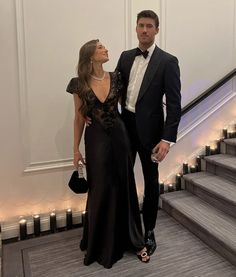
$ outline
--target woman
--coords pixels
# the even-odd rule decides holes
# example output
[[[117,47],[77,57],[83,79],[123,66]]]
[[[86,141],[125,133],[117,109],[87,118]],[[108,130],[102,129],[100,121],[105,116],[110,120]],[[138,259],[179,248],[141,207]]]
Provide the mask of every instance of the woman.
[[[124,125],[119,116],[118,109],[118,100],[122,84],[118,72],[109,73],[104,71],[103,64],[109,60],[107,49],[97,40],[91,40],[82,46],[80,50],[78,66],[78,77],[71,80],[67,88],[68,93],[73,93],[75,110],[74,131],[74,166],[77,167],[80,161],[84,163],[79,147],[85,123],[85,118],[90,117],[93,121],[85,130],[85,150],[87,177],[89,188],[87,203],[87,219],[84,228],[83,238],[80,246],[82,250],[87,250],[84,261],[84,265],[88,265],[96,261],[106,268],[110,268],[117,261],[122,258],[125,251],[131,248],[135,251],[139,259],[143,262],[148,262],[150,258],[147,254],[147,250],[144,245],[138,203],[137,195],[130,155],[129,144],[128,139]]]

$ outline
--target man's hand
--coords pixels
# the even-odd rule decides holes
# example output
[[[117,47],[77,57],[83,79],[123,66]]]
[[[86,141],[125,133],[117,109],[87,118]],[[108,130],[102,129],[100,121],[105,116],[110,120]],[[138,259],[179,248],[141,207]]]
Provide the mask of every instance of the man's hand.
[[[161,141],[153,148],[152,153],[153,160],[157,162],[158,163],[162,161],[168,153],[170,148],[170,143],[169,143],[165,141]]]

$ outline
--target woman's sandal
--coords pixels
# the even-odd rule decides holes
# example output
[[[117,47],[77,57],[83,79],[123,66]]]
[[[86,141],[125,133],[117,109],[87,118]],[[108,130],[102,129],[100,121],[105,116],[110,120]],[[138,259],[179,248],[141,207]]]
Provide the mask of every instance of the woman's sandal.
[[[141,262],[148,263],[150,260],[150,256],[148,256],[148,253],[146,247],[144,248],[140,251],[136,253],[136,254],[138,258]]]

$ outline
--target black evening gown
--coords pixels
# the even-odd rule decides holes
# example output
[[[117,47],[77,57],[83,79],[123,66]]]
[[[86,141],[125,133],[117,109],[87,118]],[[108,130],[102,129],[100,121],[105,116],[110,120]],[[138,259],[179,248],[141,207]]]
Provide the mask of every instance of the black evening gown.
[[[96,261],[106,268],[111,268],[113,264],[121,258],[126,250],[138,251],[144,247],[144,241],[142,231],[140,215],[132,162],[131,155],[127,133],[118,111],[118,99],[122,85],[119,72],[110,73],[110,91],[105,101],[101,103],[92,90],[88,91],[86,99],[88,107],[88,115],[92,120],[92,124],[85,129],[85,148],[87,179],[89,185],[89,189],[87,201],[87,217],[85,223],[82,240],[80,245],[81,249],[88,251],[85,255],[84,264],[88,265]],[[78,93],[78,78],[72,78],[66,90],[71,93]]]

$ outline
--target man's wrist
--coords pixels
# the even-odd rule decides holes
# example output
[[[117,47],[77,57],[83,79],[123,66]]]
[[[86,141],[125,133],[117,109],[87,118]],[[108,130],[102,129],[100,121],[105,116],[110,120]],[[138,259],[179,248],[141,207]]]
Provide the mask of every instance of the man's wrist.
[[[162,139],[161,141],[168,143],[170,147],[171,146],[175,144],[176,143],[166,140]]]

